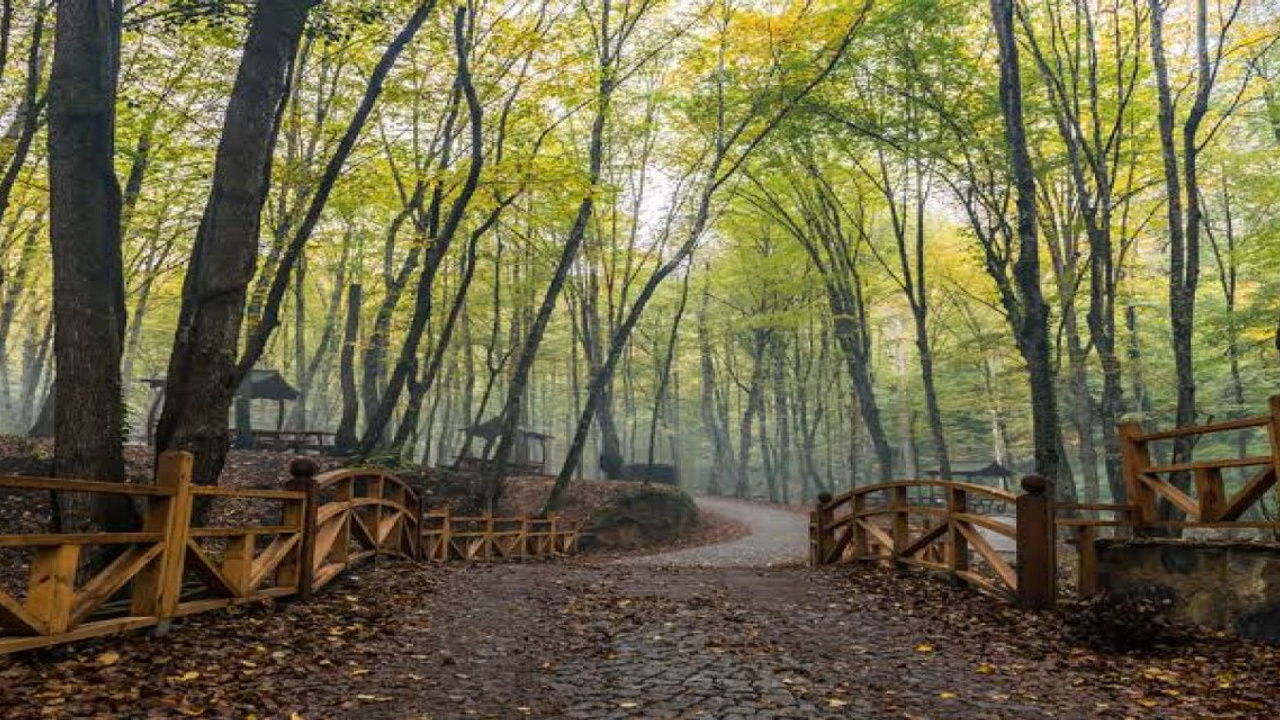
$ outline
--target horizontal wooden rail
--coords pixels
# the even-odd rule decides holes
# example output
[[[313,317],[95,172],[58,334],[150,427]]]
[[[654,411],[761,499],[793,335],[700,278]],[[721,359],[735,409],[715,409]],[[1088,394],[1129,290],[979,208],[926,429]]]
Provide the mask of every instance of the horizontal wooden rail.
[[[1154,442],[1184,437],[1195,436],[1248,429],[1268,426],[1271,422],[1271,416],[1259,416],[1235,420],[1225,421],[1199,426],[1191,426],[1150,433],[1140,433],[1133,438],[1140,442]]]

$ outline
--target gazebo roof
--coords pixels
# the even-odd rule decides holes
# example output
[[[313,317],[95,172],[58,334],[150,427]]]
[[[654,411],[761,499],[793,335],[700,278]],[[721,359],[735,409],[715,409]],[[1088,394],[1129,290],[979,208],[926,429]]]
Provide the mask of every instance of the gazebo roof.
[[[499,437],[502,431],[501,417],[496,416],[481,423],[460,429],[460,431],[487,440]],[[551,439],[553,436],[526,428],[520,427],[516,429],[517,434],[530,438],[541,440]]]
[[[993,461],[985,464],[979,462],[967,463],[952,463],[950,476],[955,477],[1011,477],[1015,475],[1014,471],[1002,465],[998,462]],[[930,470],[927,475],[934,476],[941,476],[941,470]]]
[[[249,377],[245,379],[244,383],[251,383],[250,398],[281,401],[298,399],[300,393],[288,383],[278,371],[273,369],[253,369]],[[162,377],[156,378],[143,378],[139,381],[154,389],[162,389],[166,383],[166,379]]]

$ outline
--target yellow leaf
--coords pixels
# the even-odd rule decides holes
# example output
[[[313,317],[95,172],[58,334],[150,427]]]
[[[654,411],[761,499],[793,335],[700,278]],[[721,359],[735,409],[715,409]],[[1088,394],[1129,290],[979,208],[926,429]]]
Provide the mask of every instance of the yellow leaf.
[[[361,668],[357,668],[350,671],[350,676],[359,676],[367,674],[370,672],[368,669]]]
[[[976,674],[987,675],[991,675],[995,673],[996,669],[993,665],[986,663],[981,663],[975,670]]]
[[[103,666],[108,666],[116,664],[122,657],[117,653],[112,651],[101,653],[96,659],[96,664]]]
[[[944,691],[939,693],[939,697],[942,699],[953,699],[957,697],[953,692]]]
[[[170,676],[169,680],[176,682],[188,682],[196,679],[200,677],[200,673],[196,671],[187,671],[182,674],[175,676]]]
[[[914,647],[917,652],[925,653],[929,653],[934,651],[933,645],[926,643],[921,643]]]
[[[1139,700],[1138,699],[1138,703],[1143,706],[1148,708],[1156,706],[1158,703],[1154,700],[1148,698],[1144,698]]]
[[[303,716],[296,712],[291,712],[289,716],[289,720],[304,720]]]

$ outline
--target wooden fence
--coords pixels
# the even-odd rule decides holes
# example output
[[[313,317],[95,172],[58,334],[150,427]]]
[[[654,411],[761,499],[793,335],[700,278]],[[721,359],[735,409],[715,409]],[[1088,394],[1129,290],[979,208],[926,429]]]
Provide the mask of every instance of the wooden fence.
[[[1268,510],[1262,501],[1280,477],[1280,395],[1271,398],[1268,415],[1148,433],[1140,422],[1126,422],[1119,427],[1127,503],[1054,503],[1042,478],[1026,478],[1021,496],[977,485],[939,480],[898,481],[859,488],[835,498],[822,498],[811,516],[811,564],[876,561],[937,570],[1026,607],[1045,607],[1057,599],[1059,539],[1064,537],[1075,550],[1077,593],[1084,597],[1098,590],[1095,542],[1102,531],[1121,536],[1171,534],[1194,530],[1227,530],[1265,533],[1280,539],[1280,499]],[[1156,445],[1193,437],[1196,455],[1217,454],[1176,463],[1156,461]],[[1003,552],[994,547],[989,537],[1013,540]],[[986,498],[982,512],[975,512],[975,498]],[[1017,507],[1012,514],[998,510],[1002,505]],[[1243,477],[1227,479],[1230,472],[1246,472]]]
[[[32,492],[118,495],[132,499],[142,518],[141,529],[131,532],[44,533],[0,535],[5,574],[0,575],[0,654],[57,644],[165,623],[174,618],[234,605],[290,596],[304,597],[340,576],[349,566],[379,556],[416,560],[491,559],[576,552],[578,530],[557,521],[484,517],[478,528],[468,519],[423,512],[417,493],[395,475],[377,470],[341,470],[319,474],[313,460],[296,459],[286,490],[230,489],[192,484],[190,454],[172,451],[161,455],[154,485],[0,475],[0,489]],[[255,515],[268,521],[217,526],[197,520],[198,510],[216,499],[260,506]]]
[[[576,553],[580,535],[576,526],[566,524],[553,514],[541,520],[524,516],[513,518],[496,518],[491,515],[466,517],[452,515],[446,511],[424,513],[422,537],[425,559],[437,562],[456,560],[467,561],[533,557]]]
[[[1021,496],[976,484],[938,480],[905,480],[860,487],[834,498],[824,497],[811,515],[811,564],[817,565],[864,561],[886,562],[944,572],[961,581],[1028,606],[1044,606],[1044,595],[1053,595],[1053,576],[1042,569],[1053,564],[1052,503],[1046,492],[1047,483],[1037,477],[1023,481],[1028,492]],[[979,500],[987,507],[1011,508],[1014,516],[978,513],[973,506]],[[1005,541],[1016,550],[1016,564],[994,545]],[[1042,527],[1047,516],[1049,530]]]

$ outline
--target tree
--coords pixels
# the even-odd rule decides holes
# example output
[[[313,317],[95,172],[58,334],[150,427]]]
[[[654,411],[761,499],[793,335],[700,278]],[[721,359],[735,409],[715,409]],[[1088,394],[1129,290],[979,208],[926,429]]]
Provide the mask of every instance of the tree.
[[[120,227],[121,195],[114,168],[116,87],[119,64],[121,5],[107,0],[69,0],[59,4],[49,91],[49,120],[50,234],[52,243],[55,323],[54,352],[58,375],[55,414],[55,473],[61,476],[121,481],[125,473],[123,454],[124,414],[121,393],[120,369],[125,317]],[[103,528],[120,529],[132,521],[127,497],[114,502],[94,500],[94,521]],[[63,523],[82,524],[85,519],[62,515]]]

